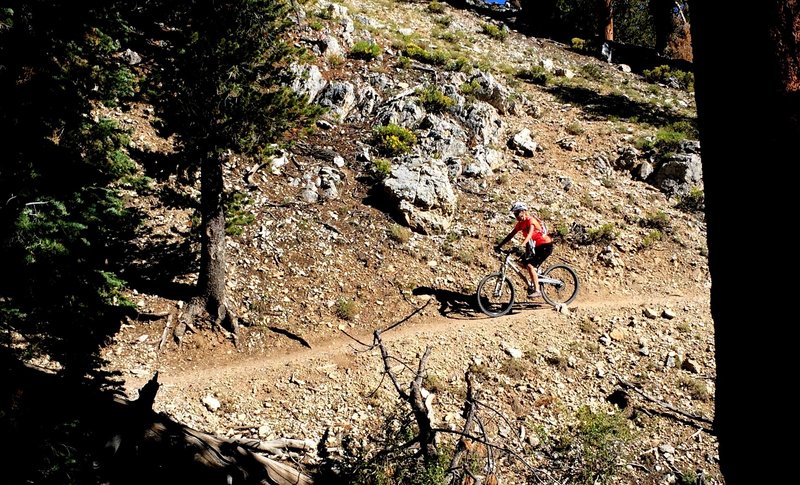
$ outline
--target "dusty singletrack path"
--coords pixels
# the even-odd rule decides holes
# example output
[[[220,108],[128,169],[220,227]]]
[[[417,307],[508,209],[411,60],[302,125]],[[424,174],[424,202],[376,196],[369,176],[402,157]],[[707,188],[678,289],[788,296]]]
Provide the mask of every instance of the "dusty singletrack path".
[[[491,341],[497,338],[498,332],[505,337],[509,330],[522,347],[531,336],[538,341],[546,340],[554,342],[581,331],[576,327],[578,319],[599,315],[612,314],[622,309],[651,307],[658,310],[662,308],[679,308],[687,305],[708,306],[708,294],[689,295],[672,295],[640,296],[588,295],[577,299],[570,307],[570,314],[565,315],[543,302],[516,302],[510,314],[492,319],[480,313],[454,313],[444,316],[437,311],[438,303],[433,297],[415,313],[381,325],[382,339],[387,345],[425,342],[440,343],[451,341],[455,343],[478,340]],[[271,339],[285,340],[279,348],[256,355],[228,351],[222,354],[219,359],[210,359],[205,362],[182,362],[179,357],[168,361],[159,359],[154,365],[159,372],[159,382],[166,387],[184,387],[223,381],[230,383],[239,379],[248,380],[257,375],[261,376],[290,367],[294,370],[313,367],[313,362],[333,362],[346,363],[356,354],[365,350],[373,341],[373,331],[351,329],[326,338],[308,339],[311,349],[295,342],[285,344],[292,339],[281,335],[272,335]],[[152,376],[142,376],[126,378],[126,388],[129,393],[138,389]]]

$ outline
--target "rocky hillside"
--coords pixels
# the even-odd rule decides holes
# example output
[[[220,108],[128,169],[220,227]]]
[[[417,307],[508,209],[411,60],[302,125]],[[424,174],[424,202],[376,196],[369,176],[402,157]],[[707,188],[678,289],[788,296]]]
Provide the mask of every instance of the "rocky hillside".
[[[328,430],[328,444],[346,456],[341,444],[349,436],[369,449],[370,440],[391,428],[386,420],[401,404],[383,372],[380,354],[370,346],[373,331],[399,324],[384,334],[389,351],[413,368],[430,345],[426,382],[438,425],[460,430],[467,368],[476,376],[475,398],[482,402],[487,440],[503,448],[475,469],[478,476],[495,476],[503,483],[573,483],[596,471],[618,483],[720,483],[715,437],[709,432],[714,406],[714,353],[704,219],[690,203],[702,188],[697,142],[684,140],[668,155],[651,149],[660,129],[691,124],[696,114],[692,93],[669,85],[646,82],[641,74],[545,39],[526,37],[488,18],[443,4],[370,0],[361,2],[305,3],[296,8],[295,42],[312,53],[295,88],[330,109],[311,135],[263,165],[231,155],[226,164],[226,183],[238,203],[230,212],[237,222],[228,241],[229,303],[243,323],[238,343],[200,322],[179,340],[165,338],[182,307],[182,296],[196,278],[196,215],[171,201],[197,199],[199,185],[193,175],[153,177],[150,188],[129,192],[129,203],[148,215],[136,252],[131,254],[132,297],[142,311],[104,351],[112,369],[122,370],[131,395],[158,369],[165,384],[155,406],[188,425],[225,436],[319,440]],[[513,227],[509,207],[513,200],[525,200],[557,232],[556,249],[548,262],[567,261],[581,277],[581,294],[570,307],[556,311],[540,302],[520,302],[508,316],[489,319],[474,309],[476,282],[499,264],[490,247]],[[133,131],[132,148],[148,157],[172,153],[174,140],[158,138],[152,108],[139,105],[130,111],[107,112]],[[601,437],[608,446],[600,458],[587,451],[586,424],[619,416],[630,436],[617,438],[613,428]],[[396,138],[376,136],[376,127],[391,125],[404,129]],[[408,132],[416,138],[398,148]]]

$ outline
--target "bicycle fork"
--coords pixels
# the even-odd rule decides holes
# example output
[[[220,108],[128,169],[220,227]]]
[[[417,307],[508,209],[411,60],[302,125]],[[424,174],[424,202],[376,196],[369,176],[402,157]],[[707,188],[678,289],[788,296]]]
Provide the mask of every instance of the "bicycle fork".
[[[506,268],[504,264],[500,271],[500,277],[497,281],[495,285],[494,292],[494,297],[496,298],[501,297],[504,283],[506,284],[510,284],[510,282],[506,283]]]

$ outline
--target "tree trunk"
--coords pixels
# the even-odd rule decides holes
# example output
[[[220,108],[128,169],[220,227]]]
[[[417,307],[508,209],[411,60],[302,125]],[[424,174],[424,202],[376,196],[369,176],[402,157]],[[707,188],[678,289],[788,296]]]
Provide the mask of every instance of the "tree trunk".
[[[785,426],[796,415],[791,382],[796,382],[796,341],[762,326],[787,324],[787,313],[783,303],[793,301],[793,285],[772,285],[766,300],[757,298],[763,286],[750,281],[759,254],[764,254],[777,271],[792,276],[798,248],[789,248],[790,233],[786,222],[793,223],[794,214],[787,214],[788,197],[797,192],[795,177],[781,177],[780,172],[794,165],[800,152],[800,113],[798,0],[788,0],[724,7],[713,2],[695,1],[690,6],[696,93],[703,163],[711,289],[711,312],[714,320],[716,352],[715,428],[719,442],[720,467],[727,485],[758,483],[779,483],[796,469],[791,450],[777,444],[794,433]],[[755,210],[761,227],[788,228],[753,236],[742,231],[741,208]],[[742,31],[748,34],[732,43],[731,31]],[[758,382],[750,382],[743,377],[759,375]]]
[[[202,162],[201,179],[201,215],[202,219],[200,271],[198,281],[198,297],[204,308],[210,315],[216,324],[222,324],[224,328],[236,334],[236,319],[228,309],[226,303],[226,269],[224,195],[224,185],[222,169],[222,161],[213,157],[208,157]]]
[[[614,41],[613,9],[612,0],[596,0],[598,16],[598,20],[600,28],[599,33],[603,41]]]
[[[651,14],[653,18],[655,34],[655,50],[660,54],[665,54],[670,38],[674,31],[673,10],[675,5],[673,0],[650,0],[649,6]]]

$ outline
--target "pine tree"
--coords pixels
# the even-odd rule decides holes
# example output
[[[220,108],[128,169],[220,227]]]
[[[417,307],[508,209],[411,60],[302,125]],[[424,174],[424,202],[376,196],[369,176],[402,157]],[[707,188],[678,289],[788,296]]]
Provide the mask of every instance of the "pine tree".
[[[120,47],[116,36],[126,29],[115,13],[102,2],[69,2],[49,0],[7,1],[0,12],[0,129],[4,140],[0,145],[0,201],[0,315],[5,331],[12,331],[28,339],[27,352],[42,352],[79,374],[96,364],[98,343],[115,330],[123,283],[108,262],[113,260],[135,221],[123,207],[115,185],[132,173],[133,165],[125,150],[127,135],[109,120],[95,116],[94,107],[119,103],[135,91],[134,76],[114,55]]]
[[[286,43],[285,36],[290,20],[290,11],[286,2],[266,0],[185,1],[175,6],[167,22],[170,35],[159,75],[153,78],[157,104],[167,129],[176,134],[184,151],[182,155],[187,162],[201,169],[201,192],[200,211],[202,220],[200,266],[197,296],[189,307],[188,318],[205,309],[215,322],[236,333],[236,318],[226,303],[225,215],[224,206],[226,198],[222,167],[226,154],[232,153],[255,158],[267,156],[272,143],[290,139],[294,129],[312,121],[321,111],[288,87],[293,77],[287,67],[300,54]]]

